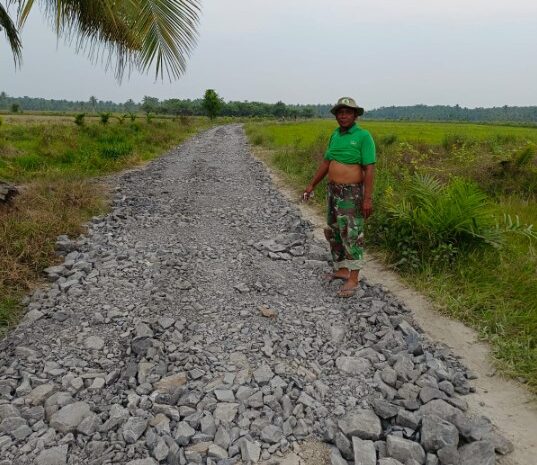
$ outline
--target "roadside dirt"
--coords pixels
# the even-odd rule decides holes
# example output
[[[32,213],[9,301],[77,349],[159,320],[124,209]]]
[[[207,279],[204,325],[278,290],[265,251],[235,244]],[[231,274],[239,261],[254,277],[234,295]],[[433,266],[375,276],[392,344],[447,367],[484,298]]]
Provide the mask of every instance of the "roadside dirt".
[[[490,348],[487,344],[479,341],[478,334],[472,329],[437,312],[432,302],[422,295],[405,285],[398,276],[373,257],[369,256],[362,274],[369,282],[382,285],[401,300],[412,310],[415,320],[430,338],[443,343],[450,347],[460,358],[462,362],[479,377],[474,382],[476,392],[465,397],[472,411],[480,413],[490,418],[494,425],[512,441],[515,447],[514,452],[497,461],[502,465],[535,465],[537,461],[537,403],[535,397],[523,386],[498,374],[492,364]],[[277,172],[266,163],[270,153],[252,146],[252,153],[264,163],[272,178],[273,182],[288,199],[299,207],[304,218],[310,221],[315,227],[315,237],[323,241],[324,217],[312,206],[300,201],[301,192],[291,189]],[[307,465],[319,464],[311,459],[306,460]]]

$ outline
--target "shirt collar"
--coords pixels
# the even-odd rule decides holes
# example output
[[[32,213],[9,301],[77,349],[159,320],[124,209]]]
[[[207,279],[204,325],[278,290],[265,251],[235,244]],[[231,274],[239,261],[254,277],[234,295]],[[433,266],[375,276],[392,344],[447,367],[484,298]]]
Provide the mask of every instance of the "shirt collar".
[[[356,123],[352,123],[354,124],[343,134],[352,134],[358,130],[358,127]],[[339,134],[342,135],[340,128],[338,128]]]

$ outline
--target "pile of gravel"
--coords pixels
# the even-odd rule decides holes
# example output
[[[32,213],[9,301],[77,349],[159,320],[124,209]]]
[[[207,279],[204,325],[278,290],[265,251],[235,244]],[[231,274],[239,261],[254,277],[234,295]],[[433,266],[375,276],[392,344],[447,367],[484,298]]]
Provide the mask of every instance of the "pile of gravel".
[[[132,464],[228,465],[240,463],[283,463],[290,451],[300,454],[302,440],[313,437],[332,443],[332,465],[411,465],[418,464],[487,465],[495,463],[495,453],[506,454],[513,446],[483,416],[469,415],[464,395],[472,392],[471,375],[447,348],[426,339],[413,322],[408,309],[382,288],[362,281],[356,297],[348,300],[335,299],[336,284],[321,284],[319,275],[327,269],[325,244],[314,241],[311,227],[271,184],[263,165],[251,158],[240,126],[228,126],[207,131],[142,170],[121,175],[110,214],[93,220],[86,235],[74,240],[61,236],[56,245],[65,262],[46,270],[52,286],[32,293],[23,321],[0,344],[0,464]]]

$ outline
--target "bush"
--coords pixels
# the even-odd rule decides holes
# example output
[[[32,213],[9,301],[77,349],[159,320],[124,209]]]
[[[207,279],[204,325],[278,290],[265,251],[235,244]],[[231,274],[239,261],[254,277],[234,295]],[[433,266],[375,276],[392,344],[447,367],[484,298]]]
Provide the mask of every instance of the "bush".
[[[398,138],[396,134],[390,134],[383,136],[380,140],[381,144],[385,145],[386,146],[390,146],[394,144],[397,140]]]
[[[80,127],[85,125],[85,120],[84,122],[85,117],[85,113],[80,113],[76,115],[74,121],[76,125]]]
[[[109,121],[109,119],[111,115],[111,113],[107,113],[103,112],[104,113],[100,113],[100,121],[103,125],[107,125]]]
[[[450,184],[444,186],[431,176],[416,174],[403,183],[401,195],[397,197],[389,190],[380,202],[381,210],[373,219],[372,224],[382,245],[389,250],[396,262],[396,266],[403,268],[420,268],[427,263],[448,264],[462,251],[466,251],[483,246],[499,246],[501,242],[501,235],[496,225],[492,210],[487,198],[473,183],[457,178]]]

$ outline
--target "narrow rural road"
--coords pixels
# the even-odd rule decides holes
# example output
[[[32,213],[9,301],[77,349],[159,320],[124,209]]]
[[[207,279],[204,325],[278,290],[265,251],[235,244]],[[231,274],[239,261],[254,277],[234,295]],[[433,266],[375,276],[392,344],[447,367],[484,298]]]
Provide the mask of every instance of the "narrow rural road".
[[[224,465],[264,462],[275,464],[394,465],[435,464],[492,465],[497,453],[508,453],[511,444],[495,432],[486,417],[468,415],[464,395],[472,391],[471,375],[445,347],[427,340],[413,324],[409,310],[379,287],[362,282],[358,295],[348,300],[335,299],[336,284],[321,283],[320,276],[327,269],[325,244],[314,239],[311,226],[274,186],[262,164],[251,156],[241,126],[233,125],[207,130],[143,169],[121,175],[110,214],[92,221],[87,235],[74,242],[61,237],[57,246],[66,256],[64,264],[47,270],[54,284],[30,297],[25,320],[0,343],[0,465],[126,464],[149,465],[158,463]]]

